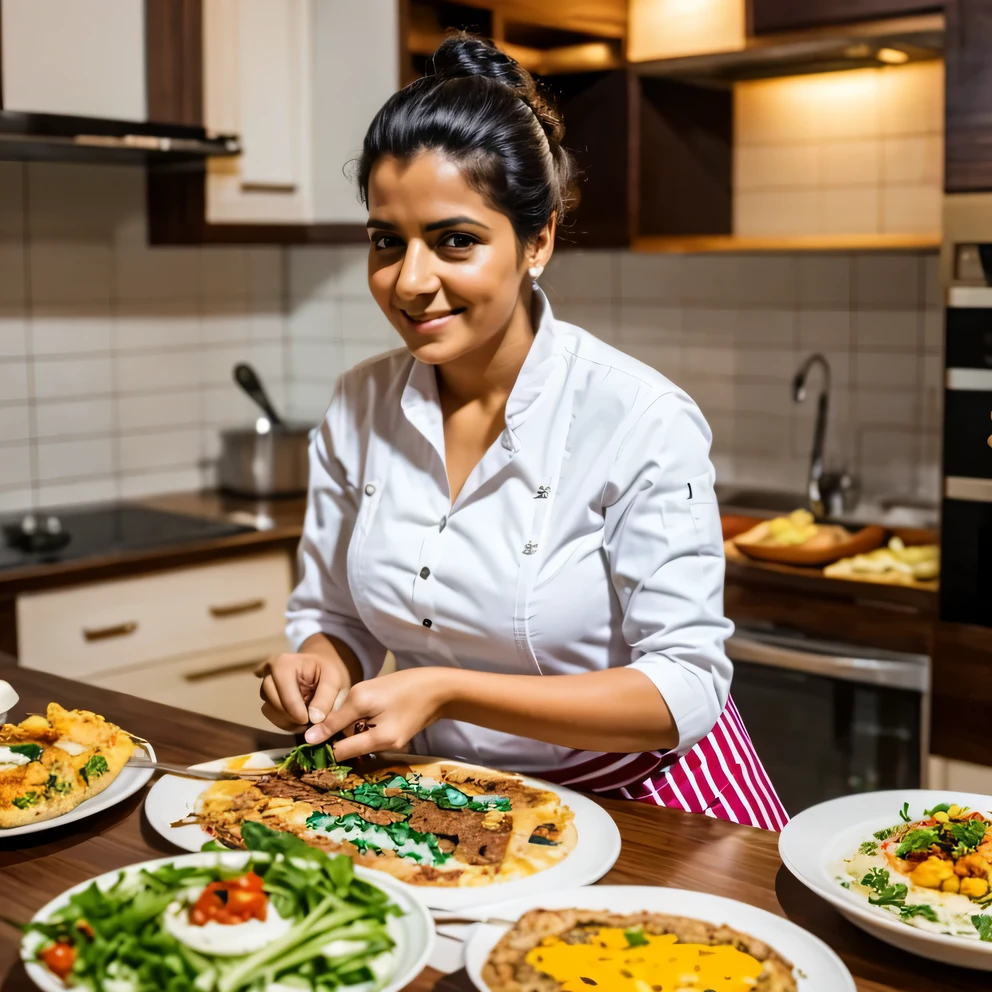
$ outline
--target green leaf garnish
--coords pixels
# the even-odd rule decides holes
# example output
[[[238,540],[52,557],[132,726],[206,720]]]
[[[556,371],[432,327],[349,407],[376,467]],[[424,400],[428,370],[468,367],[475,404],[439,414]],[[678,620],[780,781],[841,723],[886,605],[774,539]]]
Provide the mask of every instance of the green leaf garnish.
[[[29,743],[25,744],[20,744],[8,745],[11,752],[19,754],[28,758],[30,762],[35,762],[40,760],[43,752],[43,748],[36,744]]]
[[[90,758],[80,771],[80,774],[86,783],[90,783],[91,778],[98,778],[109,771],[109,766],[105,758],[101,755],[97,754]]]
[[[911,817],[909,814],[909,805],[907,801],[900,812],[901,819],[905,822],[911,822]]]
[[[950,808],[950,804],[946,803],[941,803],[930,809],[924,811],[924,816],[930,817],[939,812],[947,813]]]
[[[908,832],[896,852],[897,858],[905,858],[908,854],[918,851],[924,851],[937,844],[940,839],[938,830],[931,828],[920,828]]]
[[[869,888],[876,892],[879,892],[889,885],[889,872],[885,869],[875,867],[869,870],[862,880],[860,884]]]
[[[859,848],[859,854],[864,855],[874,855],[878,853],[878,847],[876,843],[869,841],[864,841]]]
[[[41,795],[34,791],[29,791],[22,795],[15,797],[12,801],[13,805],[18,809],[25,810],[32,806],[37,804],[41,799]]]
[[[964,822],[953,822],[946,825],[956,844],[952,851],[952,857],[957,858],[962,857],[976,849],[983,841],[988,825],[984,819],[974,819]]]
[[[916,904],[900,907],[900,914],[903,919],[910,919],[915,916],[921,916],[932,922],[939,922],[937,914],[933,907],[927,904]]]
[[[976,928],[982,941],[987,942],[992,942],[992,916],[986,915],[976,915],[971,917],[971,921]]]
[[[877,831],[873,835],[877,841],[883,841],[895,834],[896,828],[890,827]]]
[[[624,931],[624,935],[627,941],[628,948],[632,948],[649,945],[649,941],[644,932],[643,927],[636,927]]]

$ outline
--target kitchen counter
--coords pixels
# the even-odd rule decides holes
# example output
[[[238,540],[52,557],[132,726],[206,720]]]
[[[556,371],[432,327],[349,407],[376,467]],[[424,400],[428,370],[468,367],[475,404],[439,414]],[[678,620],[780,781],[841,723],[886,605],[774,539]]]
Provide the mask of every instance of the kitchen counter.
[[[613,884],[653,884],[700,890],[738,899],[786,917],[823,938],[842,956],[856,978],[858,992],[977,992],[988,988],[988,974],[957,969],[912,957],[879,942],[847,923],[826,903],[809,893],[780,865],[775,834],[704,817],[630,802],[602,801],[621,829],[623,849],[617,864],[603,881]],[[62,890],[95,875],[139,861],[179,853],[144,823],[141,810],[142,792],[120,805],[66,827],[5,841],[0,833],[0,881],[4,918],[26,919]],[[277,746],[289,740],[285,735],[258,731],[94,687],[20,669],[0,655],[0,677],[11,681],[22,697],[12,716],[19,720],[29,711],[42,711],[53,697],[66,706],[92,709],[125,726],[137,727],[152,741],[161,760],[188,764],[219,756]],[[18,931],[0,921],[0,992],[26,992],[33,987],[18,959]],[[467,992],[471,988],[463,974],[443,979],[428,969],[408,988],[408,992]]]

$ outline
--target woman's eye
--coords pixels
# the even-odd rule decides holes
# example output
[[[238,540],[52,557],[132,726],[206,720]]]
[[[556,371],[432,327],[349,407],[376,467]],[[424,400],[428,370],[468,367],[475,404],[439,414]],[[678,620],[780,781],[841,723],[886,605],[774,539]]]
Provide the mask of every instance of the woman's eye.
[[[445,236],[440,242],[440,246],[457,249],[466,249],[471,247],[477,243],[475,239],[469,235],[457,233],[452,233]]]
[[[399,238],[391,235],[383,235],[373,240],[373,246],[378,251],[396,247],[401,243]]]

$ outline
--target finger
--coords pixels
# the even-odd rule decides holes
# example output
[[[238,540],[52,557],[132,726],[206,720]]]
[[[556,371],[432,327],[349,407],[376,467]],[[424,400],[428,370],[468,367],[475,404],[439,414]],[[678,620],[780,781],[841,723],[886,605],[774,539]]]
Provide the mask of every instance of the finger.
[[[358,706],[353,700],[353,696],[349,696],[340,708],[329,713],[324,720],[311,726],[306,732],[305,737],[306,742],[310,744],[320,743],[345,730],[350,730],[359,720],[367,718],[368,714],[361,712]]]
[[[265,702],[261,708],[262,715],[277,727],[284,730],[296,733],[303,730],[303,725],[294,724],[291,719],[280,709],[275,708],[271,703]]]
[[[344,763],[359,756],[370,754],[385,749],[385,742],[388,736],[383,734],[379,728],[373,728],[345,738],[337,742],[333,745],[334,756],[337,763]]]
[[[270,672],[281,708],[299,725],[308,724],[307,704],[319,678],[316,668],[312,662],[301,661],[296,664],[275,665]]]
[[[308,714],[309,722],[316,724],[321,723],[329,713],[339,708],[339,699],[342,704],[349,691],[345,688],[341,687],[340,683],[327,672],[322,672],[309,705]]]

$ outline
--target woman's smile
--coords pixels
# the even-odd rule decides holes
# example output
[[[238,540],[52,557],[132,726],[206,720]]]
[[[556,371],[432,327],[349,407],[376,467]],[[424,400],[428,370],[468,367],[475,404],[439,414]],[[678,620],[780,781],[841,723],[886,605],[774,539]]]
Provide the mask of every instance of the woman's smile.
[[[411,330],[419,334],[435,334],[446,328],[454,318],[466,311],[465,306],[448,310],[427,311],[423,313],[413,313],[403,309],[399,310]]]

